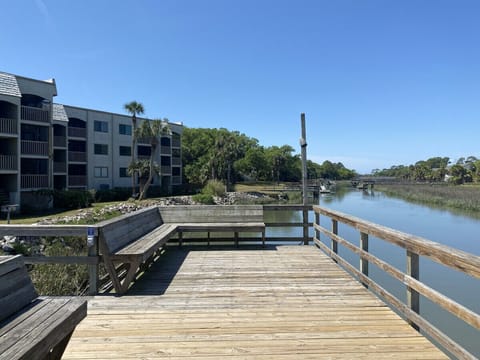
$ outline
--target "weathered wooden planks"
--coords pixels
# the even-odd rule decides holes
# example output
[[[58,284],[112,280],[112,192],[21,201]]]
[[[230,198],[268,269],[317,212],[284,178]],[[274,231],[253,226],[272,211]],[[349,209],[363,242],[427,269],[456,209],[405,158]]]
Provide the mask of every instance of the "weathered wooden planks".
[[[317,359],[321,358],[344,359],[441,359],[446,357],[383,303],[321,252],[309,246],[280,246],[265,249],[219,250],[194,250],[170,248],[142,279],[133,285],[127,297],[98,296],[89,301],[89,317],[76,329],[63,359],[161,359]]]
[[[22,256],[7,258],[3,256],[0,260],[0,360],[27,359],[60,359],[62,354],[74,328],[86,316],[87,304],[85,299],[69,297],[57,298],[38,298],[22,260]]]

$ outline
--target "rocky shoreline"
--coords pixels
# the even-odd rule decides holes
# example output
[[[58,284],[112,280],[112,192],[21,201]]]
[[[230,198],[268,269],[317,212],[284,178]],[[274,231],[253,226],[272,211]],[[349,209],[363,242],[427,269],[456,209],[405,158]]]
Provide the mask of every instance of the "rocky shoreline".
[[[123,214],[132,212],[149,206],[192,205],[197,203],[193,201],[192,196],[176,196],[158,199],[146,200],[140,202],[136,201],[128,201],[119,203],[99,209],[95,208],[91,208],[79,209],[75,214],[66,216],[56,217],[47,217],[33,225],[47,225],[81,223],[88,219],[93,223],[103,220],[109,214],[118,213]],[[44,245],[39,237],[24,237],[4,236],[0,241],[0,249],[7,254],[17,253],[19,248],[24,247],[29,251],[31,255],[39,255],[43,253]],[[272,198],[262,193],[252,192],[228,192],[222,197],[214,197],[215,204],[220,205],[232,205],[238,203],[253,203],[260,200],[268,200]]]

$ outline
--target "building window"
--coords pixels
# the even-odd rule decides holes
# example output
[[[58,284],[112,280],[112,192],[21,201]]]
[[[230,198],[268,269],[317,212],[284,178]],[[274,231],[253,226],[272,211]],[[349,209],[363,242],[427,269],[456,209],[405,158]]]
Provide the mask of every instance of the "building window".
[[[123,124],[119,124],[119,134],[126,135],[132,135],[132,127],[131,125]]]
[[[94,123],[94,131],[99,132],[103,132],[107,133],[108,131],[108,123],[104,121],[99,121],[95,120]]]
[[[127,172],[127,168],[123,167],[119,168],[119,177],[123,178],[128,177],[129,177],[129,176]]]
[[[120,146],[119,149],[120,156],[131,156],[131,147],[129,146]]]
[[[108,167],[94,167],[94,176],[97,178],[107,178],[108,176]]]
[[[98,155],[108,155],[108,145],[106,144],[94,144],[94,153]]]

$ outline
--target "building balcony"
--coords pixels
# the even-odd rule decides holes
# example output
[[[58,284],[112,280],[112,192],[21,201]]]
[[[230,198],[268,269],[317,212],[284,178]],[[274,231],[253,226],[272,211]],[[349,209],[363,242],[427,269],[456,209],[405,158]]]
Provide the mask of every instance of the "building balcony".
[[[172,147],[175,148],[181,148],[181,140],[172,138]]]
[[[82,138],[86,138],[87,136],[87,130],[86,128],[74,127],[69,126],[68,129],[68,135],[69,137]]]
[[[54,136],[54,146],[57,147],[66,147],[67,141],[66,136]]]
[[[87,162],[87,153],[85,152],[72,151],[68,151],[68,161],[71,162]]]
[[[138,155],[137,158],[139,160],[150,160],[150,155]]]
[[[87,185],[87,176],[85,175],[69,175],[68,178],[68,186],[71,187],[86,187]]]
[[[13,155],[0,155],[0,170],[8,170],[15,171],[18,169],[17,160],[17,156]]]
[[[161,166],[161,174],[164,175],[170,175],[171,173],[171,167],[167,165],[168,166],[163,165],[165,166]]]
[[[172,165],[181,165],[181,158],[176,157],[172,157]]]
[[[50,121],[49,111],[33,107],[23,106],[21,106],[21,119],[24,120],[34,121],[46,123],[49,123]]]
[[[54,173],[66,173],[67,167],[65,162],[54,162],[53,165],[53,169]]]
[[[48,156],[48,141],[40,141],[22,140],[21,143],[21,154],[24,155],[31,155]]]
[[[18,127],[17,120],[15,119],[4,118],[0,118],[0,133],[6,134],[17,135],[18,135]]]
[[[24,189],[31,189],[48,188],[48,182],[49,178],[48,175],[40,174],[30,174],[26,175],[21,175],[21,188]]]
[[[182,177],[180,176],[172,176],[172,185],[181,185],[182,181]]]
[[[169,146],[161,146],[161,155],[170,155],[172,154],[171,147]]]

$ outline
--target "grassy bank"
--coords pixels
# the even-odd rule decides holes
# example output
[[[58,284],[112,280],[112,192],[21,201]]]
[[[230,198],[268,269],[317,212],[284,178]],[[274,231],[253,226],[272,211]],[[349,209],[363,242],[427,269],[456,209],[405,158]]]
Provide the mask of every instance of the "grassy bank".
[[[374,188],[379,190],[390,196],[397,197],[412,202],[443,208],[455,209],[464,211],[480,213],[480,185],[464,185],[460,186],[446,185],[412,184],[401,184],[403,185],[378,185]]]

